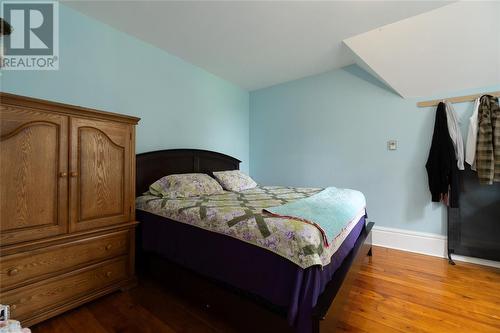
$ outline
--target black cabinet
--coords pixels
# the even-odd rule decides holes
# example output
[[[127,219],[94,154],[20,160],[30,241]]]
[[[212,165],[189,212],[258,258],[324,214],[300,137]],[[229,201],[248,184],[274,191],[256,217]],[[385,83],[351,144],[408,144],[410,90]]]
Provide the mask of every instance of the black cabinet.
[[[468,164],[465,169],[461,174],[462,189],[460,195],[460,203],[459,208],[448,208],[448,247],[449,253],[492,260],[500,261],[500,183],[495,183],[492,185],[480,185],[478,180],[477,173],[471,170]]]

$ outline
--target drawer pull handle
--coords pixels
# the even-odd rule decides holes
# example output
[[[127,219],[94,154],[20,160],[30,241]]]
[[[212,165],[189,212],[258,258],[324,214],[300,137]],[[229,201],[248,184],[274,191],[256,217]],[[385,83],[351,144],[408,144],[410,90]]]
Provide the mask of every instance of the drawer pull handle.
[[[73,171],[75,172],[70,172],[70,176],[73,177],[77,177],[78,176],[78,172],[77,172]]]
[[[14,276],[18,274],[19,272],[19,270],[15,268],[11,268],[13,269],[8,270],[7,274],[10,276]]]
[[[112,248],[112,244],[107,244],[105,248],[107,251],[111,250]]]
[[[67,177],[68,175],[68,173],[66,172],[60,172],[59,175],[61,178]]]
[[[107,278],[111,277],[112,273],[113,272],[110,271],[106,272],[106,277],[109,277]]]

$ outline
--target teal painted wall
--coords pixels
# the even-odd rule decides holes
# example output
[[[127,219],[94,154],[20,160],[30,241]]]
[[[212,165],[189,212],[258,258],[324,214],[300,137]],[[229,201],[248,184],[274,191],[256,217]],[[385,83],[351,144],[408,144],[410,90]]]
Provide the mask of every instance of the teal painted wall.
[[[250,93],[250,173],[260,183],[305,186],[336,186],[358,189],[364,192],[367,198],[369,219],[382,226],[433,233],[444,234],[446,212],[442,205],[430,202],[425,167],[432,135],[435,114],[434,109],[417,108],[415,99],[403,99],[392,92],[363,70],[354,65],[343,69],[282,84]],[[472,102],[455,105],[465,133],[472,110]],[[397,139],[398,151],[388,151],[386,147],[388,139]],[[500,86],[455,93],[458,94],[500,90]]]
[[[261,183],[304,186],[336,186],[360,189],[367,195],[369,218],[384,226],[443,234],[446,214],[441,204],[431,204],[424,167],[430,144],[434,119],[433,109],[417,109],[415,99],[403,100],[357,66],[350,66],[343,69],[286,83],[249,93],[205,71],[146,43],[60,4],[60,71],[3,71],[0,84],[2,91],[142,117],[137,130],[137,152],[184,147],[216,150],[243,160],[242,168]],[[464,132],[472,109],[471,102],[457,105],[457,110]],[[387,151],[385,142],[390,139],[398,140],[398,151]],[[460,92],[455,94],[500,90],[499,86]]]
[[[3,71],[1,79],[1,91],[142,117],[137,130],[137,152],[171,148],[196,148],[214,150],[234,156],[243,161],[242,170],[248,170],[249,152],[249,94],[238,87],[159,49],[97,21],[61,4],[60,9],[60,69],[56,71]]]

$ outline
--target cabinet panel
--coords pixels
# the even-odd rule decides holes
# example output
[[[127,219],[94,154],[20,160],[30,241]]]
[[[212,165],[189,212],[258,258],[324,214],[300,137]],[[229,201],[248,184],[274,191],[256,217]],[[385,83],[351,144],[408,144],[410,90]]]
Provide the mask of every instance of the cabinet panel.
[[[123,200],[125,176],[125,148],[115,144],[102,132],[90,127],[80,127],[79,132],[80,162],[79,161],[80,177],[80,220],[82,221],[94,219],[103,216],[110,216],[122,214],[124,210],[124,200]]]
[[[0,231],[1,237],[0,242],[4,245],[56,235],[66,232],[67,228],[67,124],[68,120],[66,116],[55,115],[33,109],[16,107],[3,104],[0,109],[0,196]]]
[[[0,257],[0,289],[4,291],[12,289],[26,282],[34,282],[46,279],[49,276],[53,276],[65,271],[73,270],[83,265],[127,254],[130,244],[130,232],[126,230],[109,234],[77,240],[63,244],[59,244],[39,249],[34,251],[24,252],[9,256]]]
[[[130,217],[131,192],[130,179],[131,165],[130,147],[131,137],[130,126],[125,124],[99,121],[76,118],[71,118],[71,200],[71,230],[76,231],[129,221]]]
[[[38,313],[49,310],[54,307],[61,306],[68,302],[88,295],[100,289],[127,278],[127,268],[128,262],[126,256],[112,261],[106,262],[102,264],[89,267],[80,272],[71,273],[68,275],[55,278],[25,287],[16,289],[0,294],[0,299],[3,304],[8,304],[11,306],[12,316],[21,321]]]

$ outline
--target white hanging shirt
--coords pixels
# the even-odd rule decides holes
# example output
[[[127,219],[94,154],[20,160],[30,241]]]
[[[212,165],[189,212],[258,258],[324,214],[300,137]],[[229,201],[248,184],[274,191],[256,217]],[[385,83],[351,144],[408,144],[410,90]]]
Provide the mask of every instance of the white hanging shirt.
[[[464,145],[458,121],[454,110],[452,104],[447,101],[445,101],[446,108],[447,122],[449,134],[454,146],[458,169],[460,170],[464,170]]]
[[[475,160],[476,152],[476,147],[478,131],[478,111],[480,100],[478,97],[474,102],[473,113],[470,119],[467,138],[466,144],[465,155],[465,161],[470,165],[472,170],[476,170],[476,158]]]

